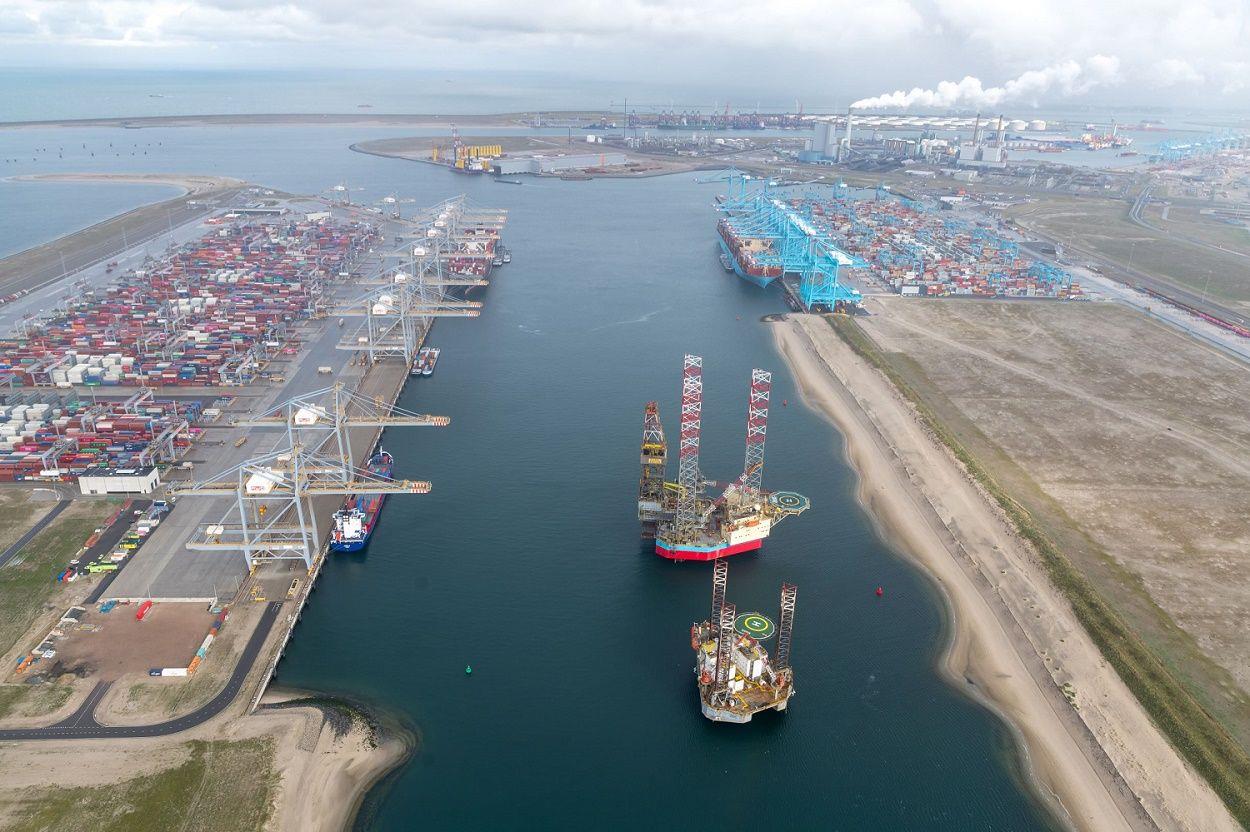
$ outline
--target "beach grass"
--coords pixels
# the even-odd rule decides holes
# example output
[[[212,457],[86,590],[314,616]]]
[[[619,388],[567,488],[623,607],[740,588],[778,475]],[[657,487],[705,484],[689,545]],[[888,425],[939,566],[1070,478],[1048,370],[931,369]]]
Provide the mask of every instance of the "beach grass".
[[[188,742],[189,756],[183,763],[156,773],[105,786],[32,789],[24,795],[20,806],[12,806],[15,824],[7,828],[15,832],[127,832],[138,829],[174,829],[189,832],[216,832],[220,830],[261,830],[273,813],[273,802],[278,778],[273,769],[274,752],[272,739],[262,738],[237,741]]]

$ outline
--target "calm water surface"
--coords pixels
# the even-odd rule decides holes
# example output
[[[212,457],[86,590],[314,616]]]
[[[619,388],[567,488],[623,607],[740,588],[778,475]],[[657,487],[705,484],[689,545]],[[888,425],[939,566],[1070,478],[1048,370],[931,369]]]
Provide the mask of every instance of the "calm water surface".
[[[384,441],[397,458],[397,476],[432,480],[431,495],[392,498],[368,552],[332,559],[278,674],[280,683],[359,696],[404,715],[420,729],[421,749],[371,808],[370,829],[732,829],[765,822],[789,829],[1031,830],[1051,827],[1021,783],[1010,734],[1000,722],[940,679],[935,668],[945,635],[942,606],[926,580],[881,543],[857,503],[837,432],[803,405],[760,316],[781,309],[780,299],[723,273],[713,252],[713,185],[695,185],[690,175],[640,181],[531,182],[519,187],[462,179],[426,166],[350,153],[345,146],[362,138],[403,133],[333,128],[199,128],[161,131],[73,131],[74,142],[160,141],[148,158],[107,156],[91,169],[219,172],[305,193],[348,180],[369,200],[397,191],[427,204],[466,190],[478,203],[511,209],[506,237],[516,256],[487,291],[482,318],[439,321],[432,342],[444,349],[437,374],[408,385],[403,406],[453,417],[450,428],[391,430]],[[775,615],[780,583],[799,586],[794,649],[797,694],[787,715],[766,714],[747,726],[714,725],[699,716],[687,629],[710,603],[710,566],[667,562],[639,548],[633,505],[643,402],[656,397],[670,433],[675,434],[681,355],[688,350],[705,356],[704,468],[725,481],[741,470],[748,371],[759,366],[776,372],[765,483],[808,494],[815,508],[782,524],[761,553],[732,559],[729,596],[740,607]],[[149,197],[114,186],[26,185],[48,194],[27,207],[43,221],[34,236],[83,224],[72,194],[109,193],[119,208]],[[71,134],[0,131],[0,158],[22,145]],[[4,243],[20,248],[17,211],[0,197]],[[81,160],[12,164],[11,173],[84,168]]]

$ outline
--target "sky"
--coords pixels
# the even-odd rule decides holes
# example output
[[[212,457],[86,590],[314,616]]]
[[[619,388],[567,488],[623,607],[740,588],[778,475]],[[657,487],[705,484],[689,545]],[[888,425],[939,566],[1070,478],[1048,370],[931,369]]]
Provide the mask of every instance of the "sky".
[[[1146,105],[1203,105],[1235,109],[1250,106],[1250,0],[665,0],[300,0],[0,0],[0,65],[27,67],[415,69],[513,71],[557,73],[604,80],[620,77],[678,88],[737,90],[739,95],[788,102],[803,98],[855,103],[864,110],[1052,106],[1059,103],[1112,101]]]

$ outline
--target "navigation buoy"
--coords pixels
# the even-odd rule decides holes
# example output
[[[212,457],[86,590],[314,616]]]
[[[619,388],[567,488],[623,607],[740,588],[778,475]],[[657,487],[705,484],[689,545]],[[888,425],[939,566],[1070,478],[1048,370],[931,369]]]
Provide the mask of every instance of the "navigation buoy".
[[[465,675],[471,675],[472,673],[472,669],[470,665],[466,665],[465,670]]]
[[[875,595],[878,597],[883,597],[884,593],[883,587],[878,586],[875,591]]]

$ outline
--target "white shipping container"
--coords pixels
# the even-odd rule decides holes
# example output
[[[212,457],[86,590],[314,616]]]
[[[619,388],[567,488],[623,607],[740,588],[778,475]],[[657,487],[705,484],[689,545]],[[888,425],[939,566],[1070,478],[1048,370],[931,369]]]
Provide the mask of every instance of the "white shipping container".
[[[184,677],[188,675],[187,668],[184,667],[180,668],[164,668],[161,672],[161,676],[180,677]]]

